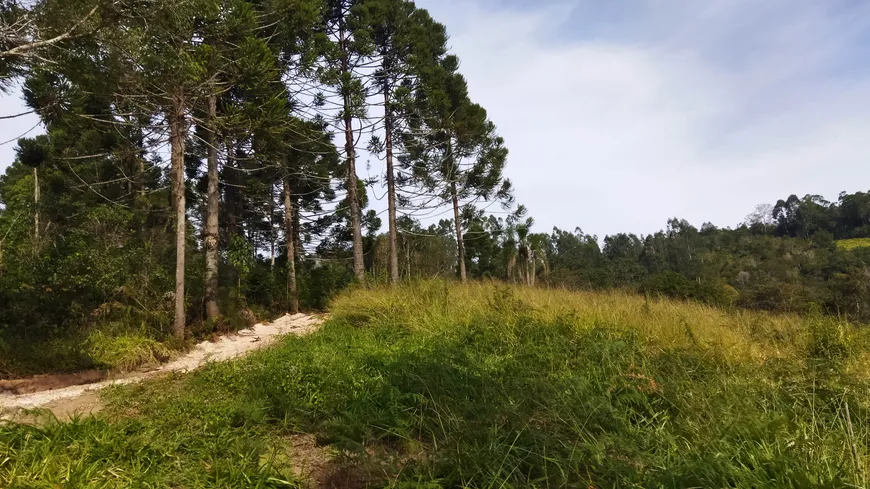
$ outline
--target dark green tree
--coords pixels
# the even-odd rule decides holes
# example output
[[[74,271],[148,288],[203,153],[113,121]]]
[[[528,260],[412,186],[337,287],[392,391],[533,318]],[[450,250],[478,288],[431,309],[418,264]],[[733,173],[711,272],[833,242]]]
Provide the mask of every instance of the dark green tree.
[[[460,280],[467,281],[463,235],[463,208],[482,200],[500,199],[507,205],[512,204],[511,184],[503,175],[508,152],[501,137],[496,134],[495,125],[487,119],[486,111],[480,106],[471,102],[464,77],[458,73],[458,59],[454,56],[446,56],[436,65],[430,66],[421,76],[421,81],[414,95],[414,114],[403,137],[408,153],[405,164],[410,167],[415,181],[426,191],[453,208],[459,272]]]

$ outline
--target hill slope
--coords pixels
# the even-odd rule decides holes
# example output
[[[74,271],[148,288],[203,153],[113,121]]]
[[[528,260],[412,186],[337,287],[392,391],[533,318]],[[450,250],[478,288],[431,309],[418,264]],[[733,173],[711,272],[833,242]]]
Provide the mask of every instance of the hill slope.
[[[98,417],[40,427],[0,426],[0,485],[12,487],[59,484],[78,487],[130,487],[151,485],[179,487],[836,487],[865,486],[868,425],[865,334],[845,324],[741,312],[729,313],[706,307],[617,294],[574,293],[488,284],[461,285],[434,281],[392,289],[353,290],[334,302],[331,318],[319,332],[304,338],[292,338],[241,361],[213,365],[198,372],[107,392],[110,408]]]

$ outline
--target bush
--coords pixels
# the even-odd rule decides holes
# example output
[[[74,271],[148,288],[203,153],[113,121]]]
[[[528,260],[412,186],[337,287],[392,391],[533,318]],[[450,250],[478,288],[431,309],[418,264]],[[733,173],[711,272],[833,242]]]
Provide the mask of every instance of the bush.
[[[828,365],[837,366],[850,357],[852,350],[851,346],[852,340],[851,332],[854,327],[831,318],[823,318],[818,316],[810,321],[810,333],[807,351],[808,357],[813,360],[820,361]]]
[[[352,270],[345,263],[327,260],[319,264],[306,263],[304,268],[300,266],[300,274],[298,278],[298,285],[301,308],[308,310],[326,310],[333,298],[355,281]]]
[[[640,289],[642,293],[655,296],[663,296],[683,300],[694,300],[713,305],[726,305],[732,303],[734,299],[733,294],[729,294],[723,286],[705,281],[694,281],[677,272],[669,271],[652,275],[645,280]]]

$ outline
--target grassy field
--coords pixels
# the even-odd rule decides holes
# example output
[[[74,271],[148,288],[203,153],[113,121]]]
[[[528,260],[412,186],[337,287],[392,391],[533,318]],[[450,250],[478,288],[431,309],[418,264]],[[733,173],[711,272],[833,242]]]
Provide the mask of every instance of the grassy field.
[[[35,426],[0,425],[0,487],[227,487],[337,487],[460,488],[777,487],[800,488],[866,487],[868,476],[870,373],[867,332],[829,319],[780,317],[742,311],[728,312],[689,303],[668,302],[615,293],[590,293],[431,281],[401,287],[350,291],[333,303],[330,319],[317,334],[288,340],[242,361],[210,366],[198,372],[107,392],[107,409],[97,417]],[[322,458],[313,477],[299,472],[313,458]]]
[[[847,250],[853,250],[851,249],[870,247],[870,238],[857,238],[853,239],[848,239],[835,241],[838,247]]]

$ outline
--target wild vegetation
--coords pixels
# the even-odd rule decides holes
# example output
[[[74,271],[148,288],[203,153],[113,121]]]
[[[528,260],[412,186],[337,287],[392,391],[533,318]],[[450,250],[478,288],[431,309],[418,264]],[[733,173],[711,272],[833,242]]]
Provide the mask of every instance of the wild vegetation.
[[[427,281],[396,287],[358,288],[336,300],[328,323],[313,336],[286,339],[283,344],[239,362],[212,365],[194,374],[116,390],[109,395],[110,408],[98,417],[35,426],[5,425],[0,429],[0,482],[7,487],[70,485],[78,487],[300,487],[304,478],[295,470],[306,456],[293,449],[293,440],[312,435],[332,460],[320,478],[353,482],[345,487],[865,487],[868,467],[867,333],[835,320],[721,310],[697,304],[657,300],[616,292],[571,292],[482,283]]]
[[[91,368],[129,370],[163,361],[197,337],[206,337],[287,312],[328,309],[332,316],[320,332],[234,362],[110,392],[100,416],[30,425],[0,424],[0,485],[7,487],[299,487],[312,482],[299,474],[299,441],[326,460],[319,475],[379,487],[867,487],[868,332],[859,326],[870,321],[870,193],[841,194],[835,203],[811,194],[761,206],[734,230],[672,219],[661,233],[596,237],[579,230],[539,233],[505,177],[508,149],[485,109],[471,100],[458,58],[447,50],[447,29],[409,0],[0,0],[0,88],[10,95],[18,89],[46,132],[17,138],[16,158],[0,178],[0,378]],[[360,176],[368,158],[382,164],[371,179]],[[384,194],[385,220],[369,200]]]
[[[603,289],[618,288],[682,299],[698,300],[716,305],[805,314],[818,312],[862,322],[869,320],[870,253],[863,244],[869,235],[870,194],[858,192],[854,194],[844,193],[833,203],[812,195],[802,199],[792,196],[773,205],[761,205],[736,229],[722,228],[706,223],[699,229],[684,220],[671,218],[665,230],[645,236],[623,233],[599,238],[577,229],[573,232],[554,229],[551,234],[531,233],[533,221],[484,217],[472,221],[466,244],[474,275],[514,280],[529,284],[540,282],[577,288]]]
[[[324,309],[335,294],[353,282],[392,282],[430,277],[486,278],[596,290],[615,289],[770,311],[837,316],[861,323],[870,320],[870,251],[860,243],[870,238],[870,193],[843,194],[833,204],[814,194],[760,206],[735,230],[671,219],[664,231],[645,236],[618,234],[599,239],[580,230],[537,233],[525,207],[516,204],[504,172],[510,154],[494,123],[470,97],[457,57],[448,51],[447,28],[408,0],[38,0],[0,0],[0,87],[11,97],[18,86],[30,111],[38,115],[46,134],[18,138],[15,158],[0,181],[0,377],[89,368],[130,368],[162,357],[196,337],[226,331],[285,312]],[[364,180],[357,168],[363,158],[383,164]],[[368,199],[382,193],[387,204],[380,214]]]

